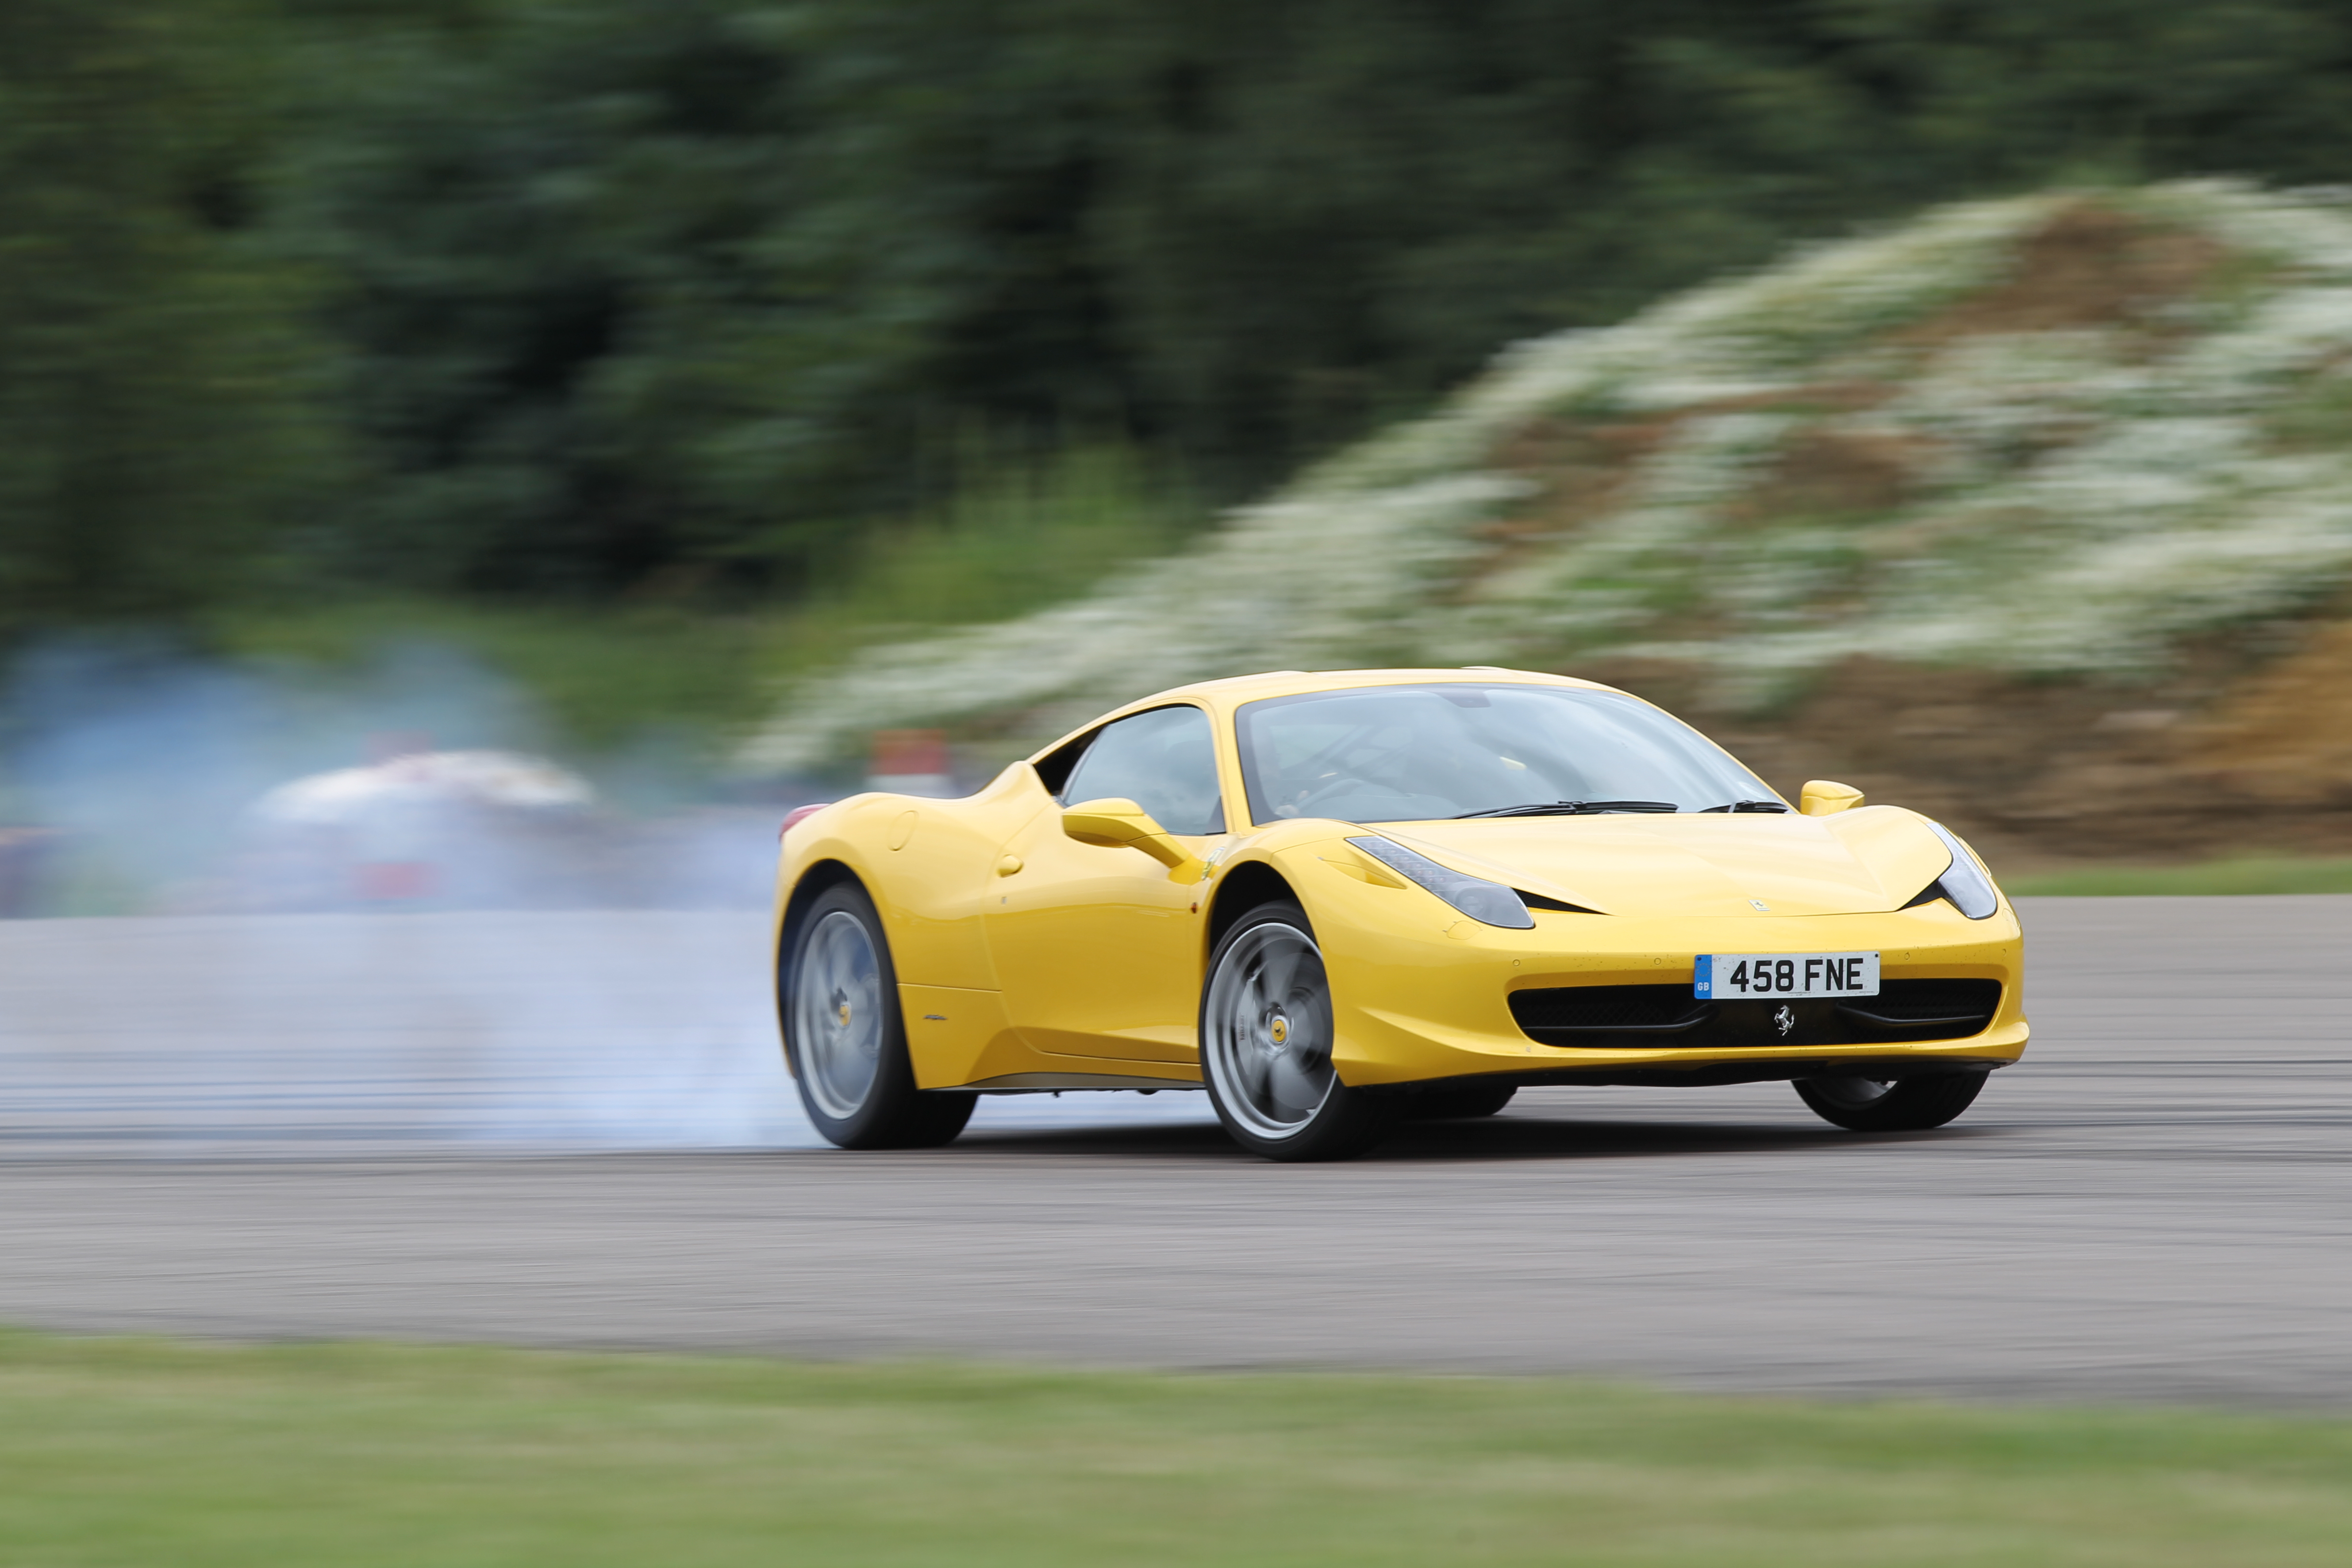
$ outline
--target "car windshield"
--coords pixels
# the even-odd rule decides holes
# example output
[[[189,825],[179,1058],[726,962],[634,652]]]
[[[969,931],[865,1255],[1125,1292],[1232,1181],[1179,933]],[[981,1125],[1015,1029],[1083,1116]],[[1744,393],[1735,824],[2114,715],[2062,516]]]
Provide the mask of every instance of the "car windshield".
[[[1427,820],[1581,802],[1701,811],[1774,798],[1754,775],[1689,727],[1640,700],[1611,691],[1523,685],[1446,683],[1363,688],[1265,700],[1244,705],[1236,715],[1237,738],[1252,817],[1261,823],[1293,817],[1327,817],[1359,823]]]

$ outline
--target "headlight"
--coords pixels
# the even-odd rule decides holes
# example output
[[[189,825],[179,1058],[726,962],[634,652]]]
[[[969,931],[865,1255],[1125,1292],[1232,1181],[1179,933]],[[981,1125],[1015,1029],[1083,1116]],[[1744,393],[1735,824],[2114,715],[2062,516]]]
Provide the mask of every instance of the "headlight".
[[[1532,929],[1535,923],[1526,905],[1512,889],[1498,883],[1456,872],[1392,841],[1376,837],[1350,837],[1348,842],[1436,896],[1464,914],[1481,922],[1509,929]]]
[[[1999,908],[1999,897],[1992,882],[1965,842],[1931,819],[1926,823],[1946,845],[1951,855],[1951,864],[1937,880],[1945,897],[1968,918],[1978,921],[1990,917]]]

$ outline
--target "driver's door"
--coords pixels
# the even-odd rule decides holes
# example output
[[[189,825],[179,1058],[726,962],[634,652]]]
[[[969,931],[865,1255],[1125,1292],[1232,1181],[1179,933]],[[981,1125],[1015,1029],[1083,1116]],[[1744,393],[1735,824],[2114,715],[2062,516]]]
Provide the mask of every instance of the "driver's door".
[[[1010,1019],[1034,1049],[1064,1057],[1186,1063],[1197,1062],[1197,1006],[1202,967],[1201,896],[1197,868],[1177,876],[1138,848],[1086,845],[1066,836],[1058,808],[1034,818],[1006,848],[994,894],[983,908],[991,952]],[[1102,728],[1071,772],[1058,800],[1066,805],[1106,797],[1132,798],[1199,858],[1223,836],[1226,825],[1211,720],[1201,709],[1181,704],[1130,716]]]

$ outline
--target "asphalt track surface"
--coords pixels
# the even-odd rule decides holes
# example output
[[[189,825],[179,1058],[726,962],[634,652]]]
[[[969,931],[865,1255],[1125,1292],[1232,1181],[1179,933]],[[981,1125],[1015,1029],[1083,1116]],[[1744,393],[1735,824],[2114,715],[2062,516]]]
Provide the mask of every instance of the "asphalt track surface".
[[[0,1321],[58,1329],[280,1337],[359,1336],[863,1356],[919,1354],[1174,1367],[1352,1366],[1627,1375],[1720,1389],[2352,1405],[2352,898],[2037,900],[2027,907],[2034,1047],[1958,1124],[1932,1134],[1859,1138],[1816,1122],[1785,1087],[1531,1091],[1494,1121],[1420,1126],[1351,1164],[1285,1168],[1247,1160],[1223,1140],[1196,1094],[995,1101],[952,1148],[863,1156],[814,1148],[773,1063],[760,981],[761,921],[736,915],[413,916],[384,920],[77,921],[0,925]]]

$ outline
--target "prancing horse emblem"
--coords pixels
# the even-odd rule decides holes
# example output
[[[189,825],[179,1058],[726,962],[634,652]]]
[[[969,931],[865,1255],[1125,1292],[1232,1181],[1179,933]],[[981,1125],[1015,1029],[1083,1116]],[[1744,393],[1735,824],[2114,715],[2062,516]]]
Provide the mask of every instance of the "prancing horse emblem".
[[[1773,1021],[1780,1037],[1787,1037],[1792,1031],[1797,1020],[1792,1008],[1784,1003],[1773,1016]]]

